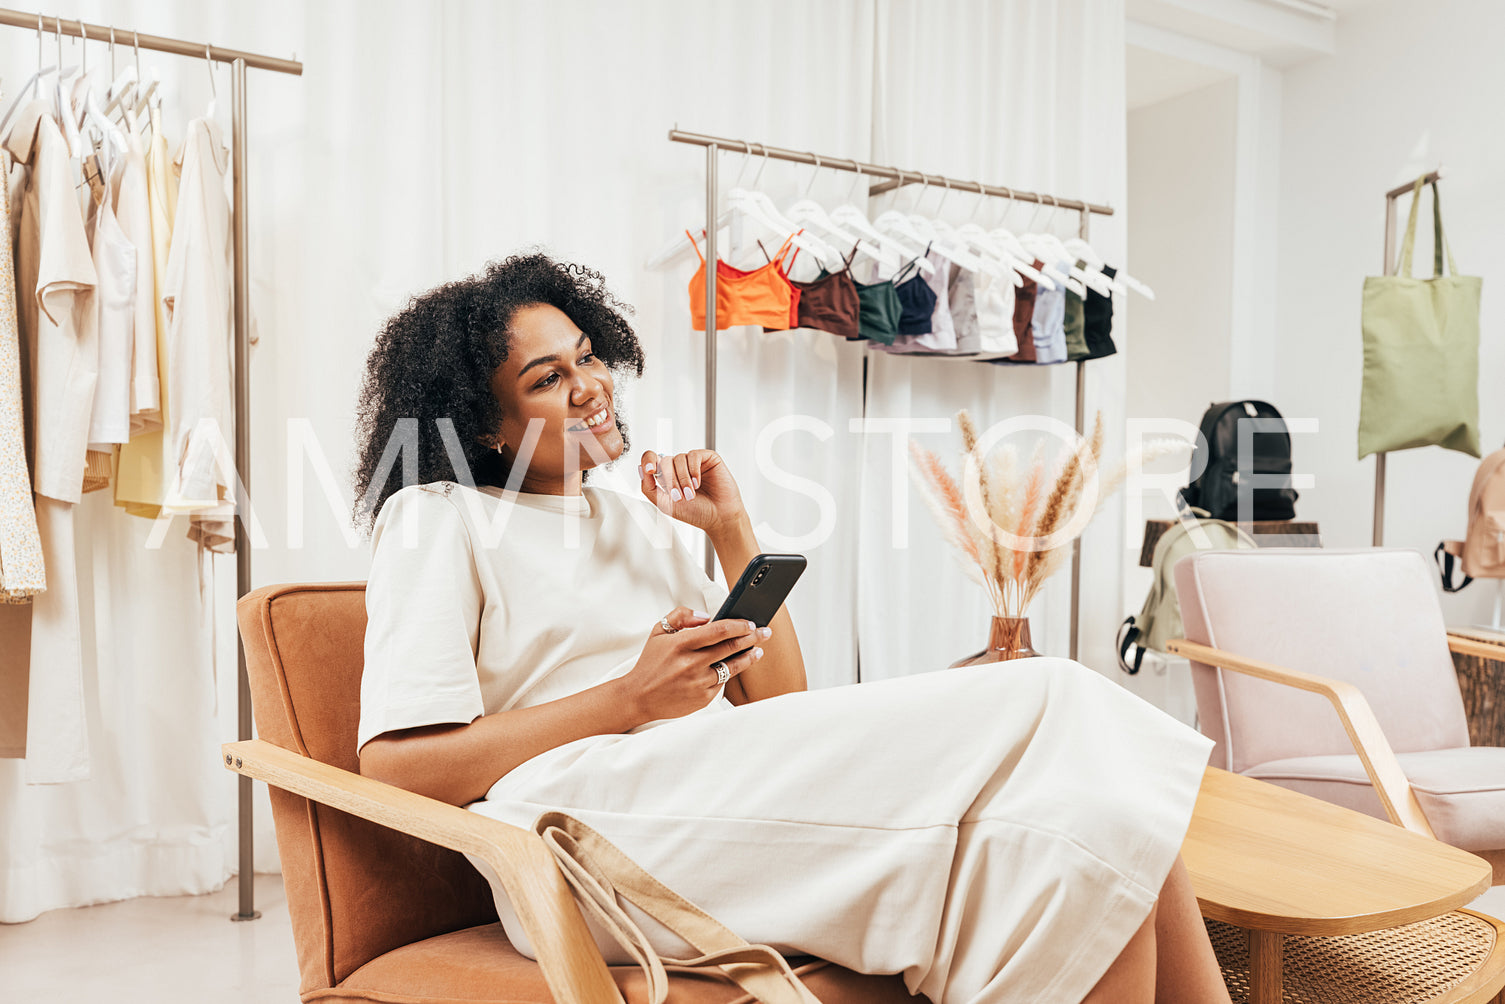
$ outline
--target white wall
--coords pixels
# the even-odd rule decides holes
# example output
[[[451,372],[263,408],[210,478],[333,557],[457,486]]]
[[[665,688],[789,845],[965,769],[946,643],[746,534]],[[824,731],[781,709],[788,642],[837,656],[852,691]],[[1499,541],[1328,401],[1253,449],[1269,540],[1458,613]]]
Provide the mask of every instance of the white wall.
[[[1133,297],[1126,312],[1131,350],[1127,352],[1127,416],[1130,421],[1174,419],[1195,425],[1210,402],[1227,399],[1230,392],[1238,79],[1231,78],[1128,112],[1128,258],[1133,274],[1155,289],[1156,300]],[[1195,706],[1187,664],[1181,659],[1147,655],[1141,674],[1125,683],[1132,690],[1185,721],[1192,721]],[[1136,613],[1152,582],[1151,570],[1136,565],[1144,524],[1125,526],[1126,539],[1135,546],[1125,554],[1125,598],[1129,613]],[[1172,516],[1171,500],[1156,492],[1137,496],[1145,519]],[[1149,468],[1153,474],[1169,474],[1174,465],[1168,459]]]
[[[1296,443],[1297,466],[1318,479],[1297,505],[1300,516],[1319,520],[1327,546],[1366,546],[1370,542],[1374,460],[1357,461],[1356,432],[1361,381],[1360,293],[1364,277],[1382,271],[1385,190],[1443,162],[1449,171],[1441,189],[1449,239],[1463,273],[1485,276],[1481,315],[1481,432],[1486,453],[1505,442],[1505,395],[1498,390],[1505,366],[1501,276],[1505,273],[1505,246],[1498,237],[1505,214],[1505,135],[1493,121],[1493,103],[1505,90],[1505,66],[1498,57],[1498,41],[1505,29],[1505,6],[1486,0],[1439,0],[1425,5],[1394,2],[1360,8],[1340,20],[1336,53],[1292,68],[1284,76],[1279,226],[1278,296],[1276,334],[1278,403],[1287,416],[1316,417],[1321,431]],[[1390,456],[1385,544],[1431,551],[1440,538],[1462,536],[1468,488],[1477,462],[1462,454],[1430,448]],[[1449,623],[1483,621],[1493,594],[1477,584],[1459,596],[1443,598]],[[1430,263],[1430,242],[1418,241],[1418,260]],[[1422,208],[1422,226],[1430,230],[1430,198]]]
[[[1137,297],[1131,302],[1133,351],[1128,360],[1127,412],[1131,418],[1173,417],[1196,424],[1209,402],[1225,399],[1229,389],[1237,81],[1232,78],[1128,113],[1128,210],[1133,222],[1128,234],[1128,251],[1135,275],[1156,290],[1155,301]]]

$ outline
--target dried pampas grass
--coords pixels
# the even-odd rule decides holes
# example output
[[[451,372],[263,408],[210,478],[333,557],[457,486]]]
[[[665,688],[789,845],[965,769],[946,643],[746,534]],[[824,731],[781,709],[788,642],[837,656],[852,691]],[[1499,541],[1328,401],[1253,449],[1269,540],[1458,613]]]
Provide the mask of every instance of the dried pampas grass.
[[[975,422],[965,409],[957,415],[963,441],[963,478],[975,479],[982,510],[967,505],[967,495],[934,453],[911,441],[912,476],[922,496],[969,577],[986,586],[998,616],[1021,617],[1049,577],[1065,565],[1085,525],[1125,481],[1129,472],[1156,458],[1189,448],[1189,443],[1173,439],[1153,440],[1105,477],[1100,470],[1105,428],[1099,412],[1090,436],[1056,463],[1047,464],[1043,444],[1036,449],[1026,471],[1020,471],[1018,452],[1006,445],[989,457],[981,456]],[[1090,511],[1082,511],[1084,496],[1093,495]]]

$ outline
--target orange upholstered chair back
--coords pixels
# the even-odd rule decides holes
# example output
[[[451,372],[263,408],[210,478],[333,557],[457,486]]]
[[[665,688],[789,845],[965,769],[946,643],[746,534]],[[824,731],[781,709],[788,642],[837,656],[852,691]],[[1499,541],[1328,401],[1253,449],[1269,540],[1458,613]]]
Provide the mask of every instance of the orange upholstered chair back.
[[[461,855],[272,787],[270,797],[304,993],[334,986],[364,964],[391,950],[440,934],[497,920],[489,885]],[[245,651],[258,736],[266,741],[345,770],[357,771],[356,741],[366,619],[364,582],[269,585],[249,592],[238,602],[237,615]]]

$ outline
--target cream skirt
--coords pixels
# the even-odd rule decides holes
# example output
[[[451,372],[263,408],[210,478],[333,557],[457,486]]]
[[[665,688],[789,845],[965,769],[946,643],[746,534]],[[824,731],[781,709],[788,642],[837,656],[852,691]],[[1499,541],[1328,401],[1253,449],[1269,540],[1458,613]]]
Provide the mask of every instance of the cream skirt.
[[[1091,989],[1146,918],[1183,842],[1212,742],[1107,679],[1069,659],[1038,658],[786,695],[725,711],[674,720],[639,733],[589,737],[540,754],[503,777],[471,810],[526,828],[545,810],[567,811],[601,833],[656,877],[752,943],[767,943],[790,955],[813,955],[864,973],[902,973],[907,987],[939,1004],[1076,1004]],[[629,905],[628,910],[664,956],[696,954],[674,935]],[[507,935],[524,955],[533,953],[494,874],[472,858],[491,882]],[[593,926],[608,962],[630,961]]]

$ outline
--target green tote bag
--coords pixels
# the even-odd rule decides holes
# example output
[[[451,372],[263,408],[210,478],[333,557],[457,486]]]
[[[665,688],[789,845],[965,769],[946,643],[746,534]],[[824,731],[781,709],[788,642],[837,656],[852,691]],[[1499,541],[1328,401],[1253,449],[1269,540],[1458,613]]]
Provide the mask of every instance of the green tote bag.
[[[1428,280],[1412,277],[1413,249],[1423,177],[1416,182],[1397,275],[1366,278],[1363,293],[1362,322],[1364,363],[1358,439],[1358,456],[1436,445],[1479,457],[1478,403],[1479,310],[1482,282],[1480,277],[1460,276],[1443,232],[1436,181],[1432,182],[1434,213],[1434,276]],[[1442,275],[1444,250],[1447,256],[1449,275]]]

